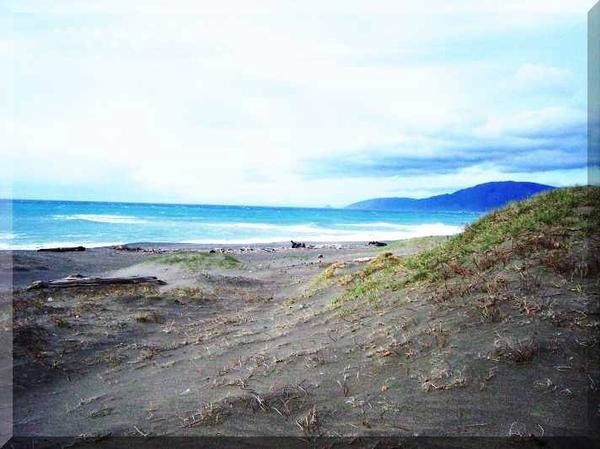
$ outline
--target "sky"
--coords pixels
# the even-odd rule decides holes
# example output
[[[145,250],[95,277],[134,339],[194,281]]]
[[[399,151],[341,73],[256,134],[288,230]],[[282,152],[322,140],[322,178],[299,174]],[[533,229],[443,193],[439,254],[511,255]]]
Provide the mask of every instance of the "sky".
[[[558,186],[586,184],[586,14],[595,2],[587,0],[359,1],[222,1],[218,2],[154,1],[54,1],[0,0],[0,124],[4,137],[0,146],[0,197],[48,199],[305,206],[341,206],[367,198],[397,196],[424,197],[496,180],[534,181]]]

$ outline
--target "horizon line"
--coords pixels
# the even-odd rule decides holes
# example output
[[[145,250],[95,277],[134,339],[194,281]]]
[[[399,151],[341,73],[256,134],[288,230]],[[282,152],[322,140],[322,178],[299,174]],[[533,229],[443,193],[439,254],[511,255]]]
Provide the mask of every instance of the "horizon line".
[[[173,206],[192,206],[215,207],[237,207],[260,208],[282,208],[305,209],[344,209],[348,206],[357,202],[368,201],[374,199],[425,199],[437,196],[451,194],[471,188],[488,184],[501,183],[526,183],[542,185],[554,188],[560,188],[560,187],[529,181],[502,180],[500,181],[490,181],[473,185],[455,190],[426,197],[420,198],[416,198],[403,196],[385,197],[374,197],[356,201],[343,206],[334,206],[330,205],[318,206],[302,206],[268,205],[244,204],[216,204],[204,203],[172,202],[132,201],[91,200],[50,199],[32,198],[0,198],[0,202],[12,202],[16,201],[31,202],[61,202],[84,203],[124,204],[131,205],[135,204]],[[572,184],[571,186],[576,186],[579,184]],[[561,186],[562,187],[570,187],[568,186]]]

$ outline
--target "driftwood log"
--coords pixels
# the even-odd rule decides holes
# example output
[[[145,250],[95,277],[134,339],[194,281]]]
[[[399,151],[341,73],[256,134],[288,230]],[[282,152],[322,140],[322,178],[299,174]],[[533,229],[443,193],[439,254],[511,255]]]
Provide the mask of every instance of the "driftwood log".
[[[48,248],[44,248],[38,249],[38,252],[74,252],[85,251],[86,249],[85,247],[81,246],[77,246],[75,247],[68,247]]]
[[[306,244],[302,242],[296,242],[292,240],[291,242],[292,248],[306,248]]]
[[[122,285],[148,284],[159,285],[166,285],[166,282],[153,276],[142,276],[120,277],[107,278],[95,277],[86,277],[78,275],[71,276],[61,279],[46,281],[37,281],[28,286],[27,290],[45,289],[46,288],[53,289],[79,287],[94,287],[99,286]]]

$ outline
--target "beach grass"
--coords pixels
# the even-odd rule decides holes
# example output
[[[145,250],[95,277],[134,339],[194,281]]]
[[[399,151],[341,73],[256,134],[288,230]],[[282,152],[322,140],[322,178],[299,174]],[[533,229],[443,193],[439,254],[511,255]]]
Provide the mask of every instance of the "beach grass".
[[[366,267],[352,276],[352,281],[348,282],[346,290],[334,299],[331,304],[333,308],[339,308],[344,302],[360,299],[364,300],[373,305],[377,304],[383,292],[387,291],[391,291],[401,288],[405,285],[405,279],[400,273],[402,269],[402,259],[394,255],[390,252],[384,252],[368,263]]]
[[[219,268],[230,269],[239,267],[241,263],[237,258],[229,254],[224,254],[204,252],[180,252],[150,259],[149,262],[161,264],[176,265],[181,266],[190,271],[199,271],[203,269],[214,268]]]
[[[399,240],[388,243],[388,245],[384,247],[374,249],[379,253],[394,251],[409,250],[414,250],[414,248],[425,249],[429,249],[434,246],[451,238],[450,236],[427,236],[423,237],[417,237],[404,240]]]
[[[600,219],[596,206],[600,199],[600,187],[576,187],[548,191],[521,202],[513,202],[504,208],[491,212],[466,228],[464,232],[453,237],[446,242],[432,249],[405,259],[403,265],[412,270],[410,281],[425,280],[440,280],[443,276],[441,267],[453,263],[459,272],[461,266],[466,270],[477,268],[476,258],[487,254],[501,258],[500,250],[511,251],[517,246],[527,244],[530,238],[565,234],[565,228],[572,232],[575,238],[583,238],[600,225]]]
[[[451,277],[467,278],[487,272],[499,263],[505,264],[516,255],[524,257],[543,253],[539,264],[565,263],[569,257],[568,250],[575,242],[581,242],[600,226],[600,216],[596,206],[600,200],[600,187],[574,187],[549,191],[520,202],[514,202],[503,208],[493,211],[467,227],[462,233],[444,240],[432,248],[408,257],[399,257],[387,251],[370,261],[364,269],[356,273],[344,292],[332,301],[332,307],[338,308],[347,301],[362,300],[376,305],[383,293],[400,289],[419,282],[441,282]]]
[[[77,414],[97,432],[123,429],[124,415],[140,435],[156,434],[150,418],[154,412],[165,418],[164,432],[198,435],[231,431],[292,434],[300,438],[348,432],[391,435],[401,425],[413,434],[433,428],[449,433],[458,429],[456,415],[441,412],[459,407],[464,426],[491,435],[509,434],[533,416],[551,432],[578,427],[587,417],[587,409],[579,407],[597,385],[598,325],[593,293],[600,270],[594,255],[597,190],[573,190],[531,200],[527,205],[511,205],[473,224],[462,236],[438,238],[437,242],[415,238],[376,251],[364,245],[327,252],[325,257],[299,264],[295,251],[261,254],[177,250],[157,254],[133,253],[126,256],[136,271],[144,260],[165,264],[143,267],[171,282],[166,288],[148,284],[57,291],[23,290],[0,296],[0,305],[12,303],[14,312],[4,318],[0,309],[0,328],[8,326],[13,331],[20,407],[17,411],[22,432],[27,431],[29,409],[51,410],[57,403],[68,404],[43,418],[46,430],[62,425],[73,434],[72,417]],[[211,272],[190,274],[184,267],[194,270],[209,268]],[[108,377],[119,389],[104,389]],[[31,252],[33,262],[48,257]],[[305,249],[314,258],[322,249]],[[82,255],[93,261],[96,256],[91,251]],[[480,404],[492,404],[484,412]]]

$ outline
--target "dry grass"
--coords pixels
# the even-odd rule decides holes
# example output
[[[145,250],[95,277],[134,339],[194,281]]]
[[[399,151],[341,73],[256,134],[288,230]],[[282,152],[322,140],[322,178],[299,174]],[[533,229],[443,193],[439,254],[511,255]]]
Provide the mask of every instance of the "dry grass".
[[[209,403],[204,405],[201,409],[187,417],[182,418],[182,427],[193,427],[202,425],[209,426],[213,426],[219,424],[225,416],[226,416],[230,413],[221,405],[217,405],[213,403]]]
[[[110,350],[103,352],[99,358],[102,362],[112,367],[116,367],[122,364],[127,358],[122,352],[114,350],[115,349],[110,349]]]
[[[426,281],[434,292],[431,299],[436,303],[441,303],[476,292],[485,293],[488,302],[502,302],[507,299],[505,281],[497,272],[510,272],[517,261],[522,265],[517,267],[520,283],[519,288],[526,294],[536,292],[541,288],[545,274],[548,269],[573,277],[588,276],[598,269],[600,257],[593,257],[593,251],[583,249],[599,246],[586,240],[593,236],[593,229],[600,227],[600,216],[593,204],[600,202],[600,187],[577,187],[550,191],[524,201],[513,203],[504,208],[490,213],[471,225],[461,234],[446,240],[438,246],[413,256],[402,258],[388,252],[382,253],[359,272],[344,278],[345,291],[331,302],[338,311],[345,302],[360,300],[377,305],[385,294],[407,287],[419,281]],[[502,320],[500,309],[495,306],[484,305],[479,308],[483,322],[498,322]]]
[[[248,389],[245,379],[238,379],[234,384],[247,392],[247,394],[228,399],[222,404],[218,406],[212,405],[210,409],[203,410],[204,414],[198,412],[187,418],[188,422],[197,423],[206,422],[209,410],[213,416],[221,411],[220,416],[224,416],[223,410],[233,413],[237,407],[242,407],[254,413],[260,412],[277,414],[287,421],[297,415],[306,409],[310,395],[306,389],[301,383],[296,385],[288,385],[267,393],[263,393]]]
[[[306,415],[296,421],[297,426],[306,434],[313,434],[317,432],[320,428],[320,421],[316,406],[313,406]]]
[[[507,207],[492,212],[471,225],[462,233],[433,249],[406,259],[405,265],[413,270],[410,280],[440,280],[443,272],[440,268],[447,264],[456,275],[466,276],[474,269],[484,272],[492,268],[500,262],[505,267],[515,254],[526,257],[539,253],[560,248],[569,248],[569,238],[582,239],[588,236],[592,229],[597,229],[600,224],[600,215],[592,209],[588,215],[581,215],[582,206],[593,206],[600,201],[600,187],[577,187],[549,191],[524,201],[512,203]]]
[[[346,263],[342,262],[334,262],[328,266],[317,276],[312,280],[307,287],[304,292],[304,297],[312,297],[319,289],[328,287],[332,285],[332,283],[340,270],[346,268]]]
[[[338,270],[343,268],[347,265],[343,262],[335,262],[330,265],[323,271],[322,275],[324,279],[331,279],[335,277]]]
[[[142,362],[153,359],[157,355],[164,351],[164,349],[157,345],[151,344],[153,345],[147,345],[142,348],[139,355],[138,359],[134,363]]]
[[[463,370],[455,370],[448,368],[435,368],[427,375],[420,375],[421,389],[426,392],[450,390],[464,387],[468,385],[468,379],[465,375]]]
[[[477,306],[482,322],[487,323],[497,323],[503,320],[503,316],[499,306],[493,298],[491,301],[486,301],[478,303]]]
[[[213,293],[211,293],[200,287],[187,287],[183,288],[179,288],[170,290],[147,296],[147,299],[152,300],[161,300],[172,301],[177,303],[184,304],[191,302],[198,302],[211,301],[217,299],[217,296]]]
[[[71,326],[70,322],[66,319],[66,317],[58,315],[52,315],[50,318],[51,321],[56,327],[61,328],[67,328]]]
[[[502,338],[495,341],[496,351],[495,350],[496,355],[500,357],[518,364],[522,364],[530,362],[535,358],[539,350],[539,345],[534,339],[530,338],[514,342],[508,339]]]
[[[135,314],[135,321],[143,323],[164,323],[164,317],[157,311],[152,310],[148,311],[139,312]]]
[[[428,327],[427,334],[433,337],[436,346],[441,347],[446,347],[448,344],[450,336],[450,330],[444,330],[441,323],[438,323],[433,326]]]

